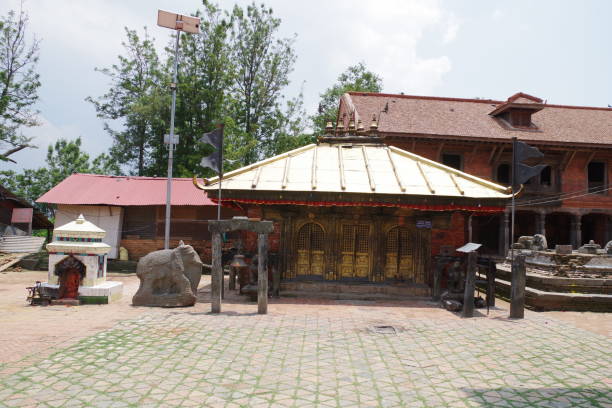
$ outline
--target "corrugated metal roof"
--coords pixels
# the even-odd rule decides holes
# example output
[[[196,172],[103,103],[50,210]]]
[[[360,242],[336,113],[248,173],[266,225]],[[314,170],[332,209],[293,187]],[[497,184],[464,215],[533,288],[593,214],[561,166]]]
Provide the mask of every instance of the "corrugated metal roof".
[[[81,205],[143,206],[154,205],[166,205],[166,178],[113,176],[84,174],[73,174],[39,198],[36,202],[43,203]],[[193,188],[192,180],[188,178],[173,178],[171,204],[177,206],[191,206],[216,205],[207,198],[206,194]]]
[[[225,174],[222,183],[222,190],[355,193],[409,196],[429,196],[502,199],[511,197],[507,188],[397,148],[378,144],[340,143],[322,143],[318,145],[312,144]],[[218,189],[216,178],[211,180],[207,189]]]

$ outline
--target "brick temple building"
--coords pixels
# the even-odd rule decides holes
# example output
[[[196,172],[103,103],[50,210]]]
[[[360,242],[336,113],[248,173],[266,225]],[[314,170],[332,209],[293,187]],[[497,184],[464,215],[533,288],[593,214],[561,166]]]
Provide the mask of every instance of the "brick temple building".
[[[612,196],[609,190],[609,181],[612,176],[612,108],[553,105],[531,95],[517,93],[505,101],[351,92],[343,95],[339,103],[338,121],[340,129],[336,134],[369,126],[374,116],[378,126],[378,134],[385,144],[400,148],[476,176],[504,185],[510,185],[511,143],[512,137],[538,147],[545,155],[539,162],[548,165],[541,173],[526,184],[524,192],[517,201],[517,213],[514,242],[519,235],[546,234],[549,245],[570,244],[577,247],[592,240],[601,245],[612,239]],[[510,244],[510,208],[501,214],[471,215],[466,213],[463,226],[470,240],[484,244],[484,251],[493,254],[503,254]]]

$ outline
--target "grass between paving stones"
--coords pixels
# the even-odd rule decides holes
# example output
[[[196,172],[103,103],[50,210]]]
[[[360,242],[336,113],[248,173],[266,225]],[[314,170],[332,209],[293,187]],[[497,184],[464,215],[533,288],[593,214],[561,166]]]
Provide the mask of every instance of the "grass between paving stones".
[[[388,323],[404,328],[397,334],[374,334],[365,329],[372,323],[365,320],[346,321],[338,319],[291,316],[276,317],[191,315],[178,312],[173,314],[148,316],[126,321],[49,356],[0,379],[0,406],[25,406],[33,403],[64,407],[72,403],[84,406],[297,406],[390,406],[431,407],[450,406],[521,407],[566,405],[602,407],[612,404],[609,389],[602,380],[612,377],[609,339],[554,322],[526,321],[515,323],[487,320],[433,322],[427,320],[393,321]]]

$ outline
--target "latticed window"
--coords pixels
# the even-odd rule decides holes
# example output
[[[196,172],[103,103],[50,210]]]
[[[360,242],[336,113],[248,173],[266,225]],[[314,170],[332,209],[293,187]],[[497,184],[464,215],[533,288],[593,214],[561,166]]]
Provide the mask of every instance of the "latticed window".
[[[368,252],[369,248],[369,225],[343,225],[342,252]]]
[[[356,242],[356,252],[368,252],[369,248],[369,226],[365,225],[357,225]]]
[[[322,228],[318,224],[314,223],[307,223],[302,226],[298,232],[297,247],[298,250],[323,250],[324,246],[324,232]]]
[[[409,229],[402,227],[393,227],[389,232],[387,238],[387,253],[395,253],[401,256],[406,256],[411,255],[410,238],[410,233]]]
[[[342,249],[343,252],[352,252],[354,248],[354,244],[355,226],[353,225],[342,225],[343,232]]]

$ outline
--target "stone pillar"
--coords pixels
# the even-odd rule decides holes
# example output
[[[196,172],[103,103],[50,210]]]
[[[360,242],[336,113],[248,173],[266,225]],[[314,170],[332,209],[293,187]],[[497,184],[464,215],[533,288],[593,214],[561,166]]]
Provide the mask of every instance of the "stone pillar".
[[[212,233],[212,259],[211,282],[211,313],[221,313],[221,286],[223,283],[222,258],[222,252],[221,233],[216,231]]]
[[[267,314],[268,298],[268,270],[267,265],[268,261],[267,257],[268,253],[267,249],[268,243],[268,234],[262,233],[258,233],[258,282],[257,287],[258,297],[258,314]]]
[[[543,235],[546,236],[546,213],[544,212],[540,212],[539,215],[539,224],[538,233]]]
[[[500,236],[499,240],[500,246],[501,256],[506,256],[510,246],[510,237],[509,239],[510,231],[510,212],[504,212],[502,219],[500,223]]]
[[[524,318],[525,291],[526,279],[525,255],[516,253],[514,261],[512,264],[511,287],[510,314],[509,318]]]
[[[461,317],[468,318],[473,317],[474,313],[474,302],[475,280],[477,264],[477,253],[473,251],[468,254],[468,257],[464,296],[463,306],[462,310]]]
[[[571,239],[574,250],[580,247],[582,243],[581,219],[581,214],[573,214],[571,222]]]

